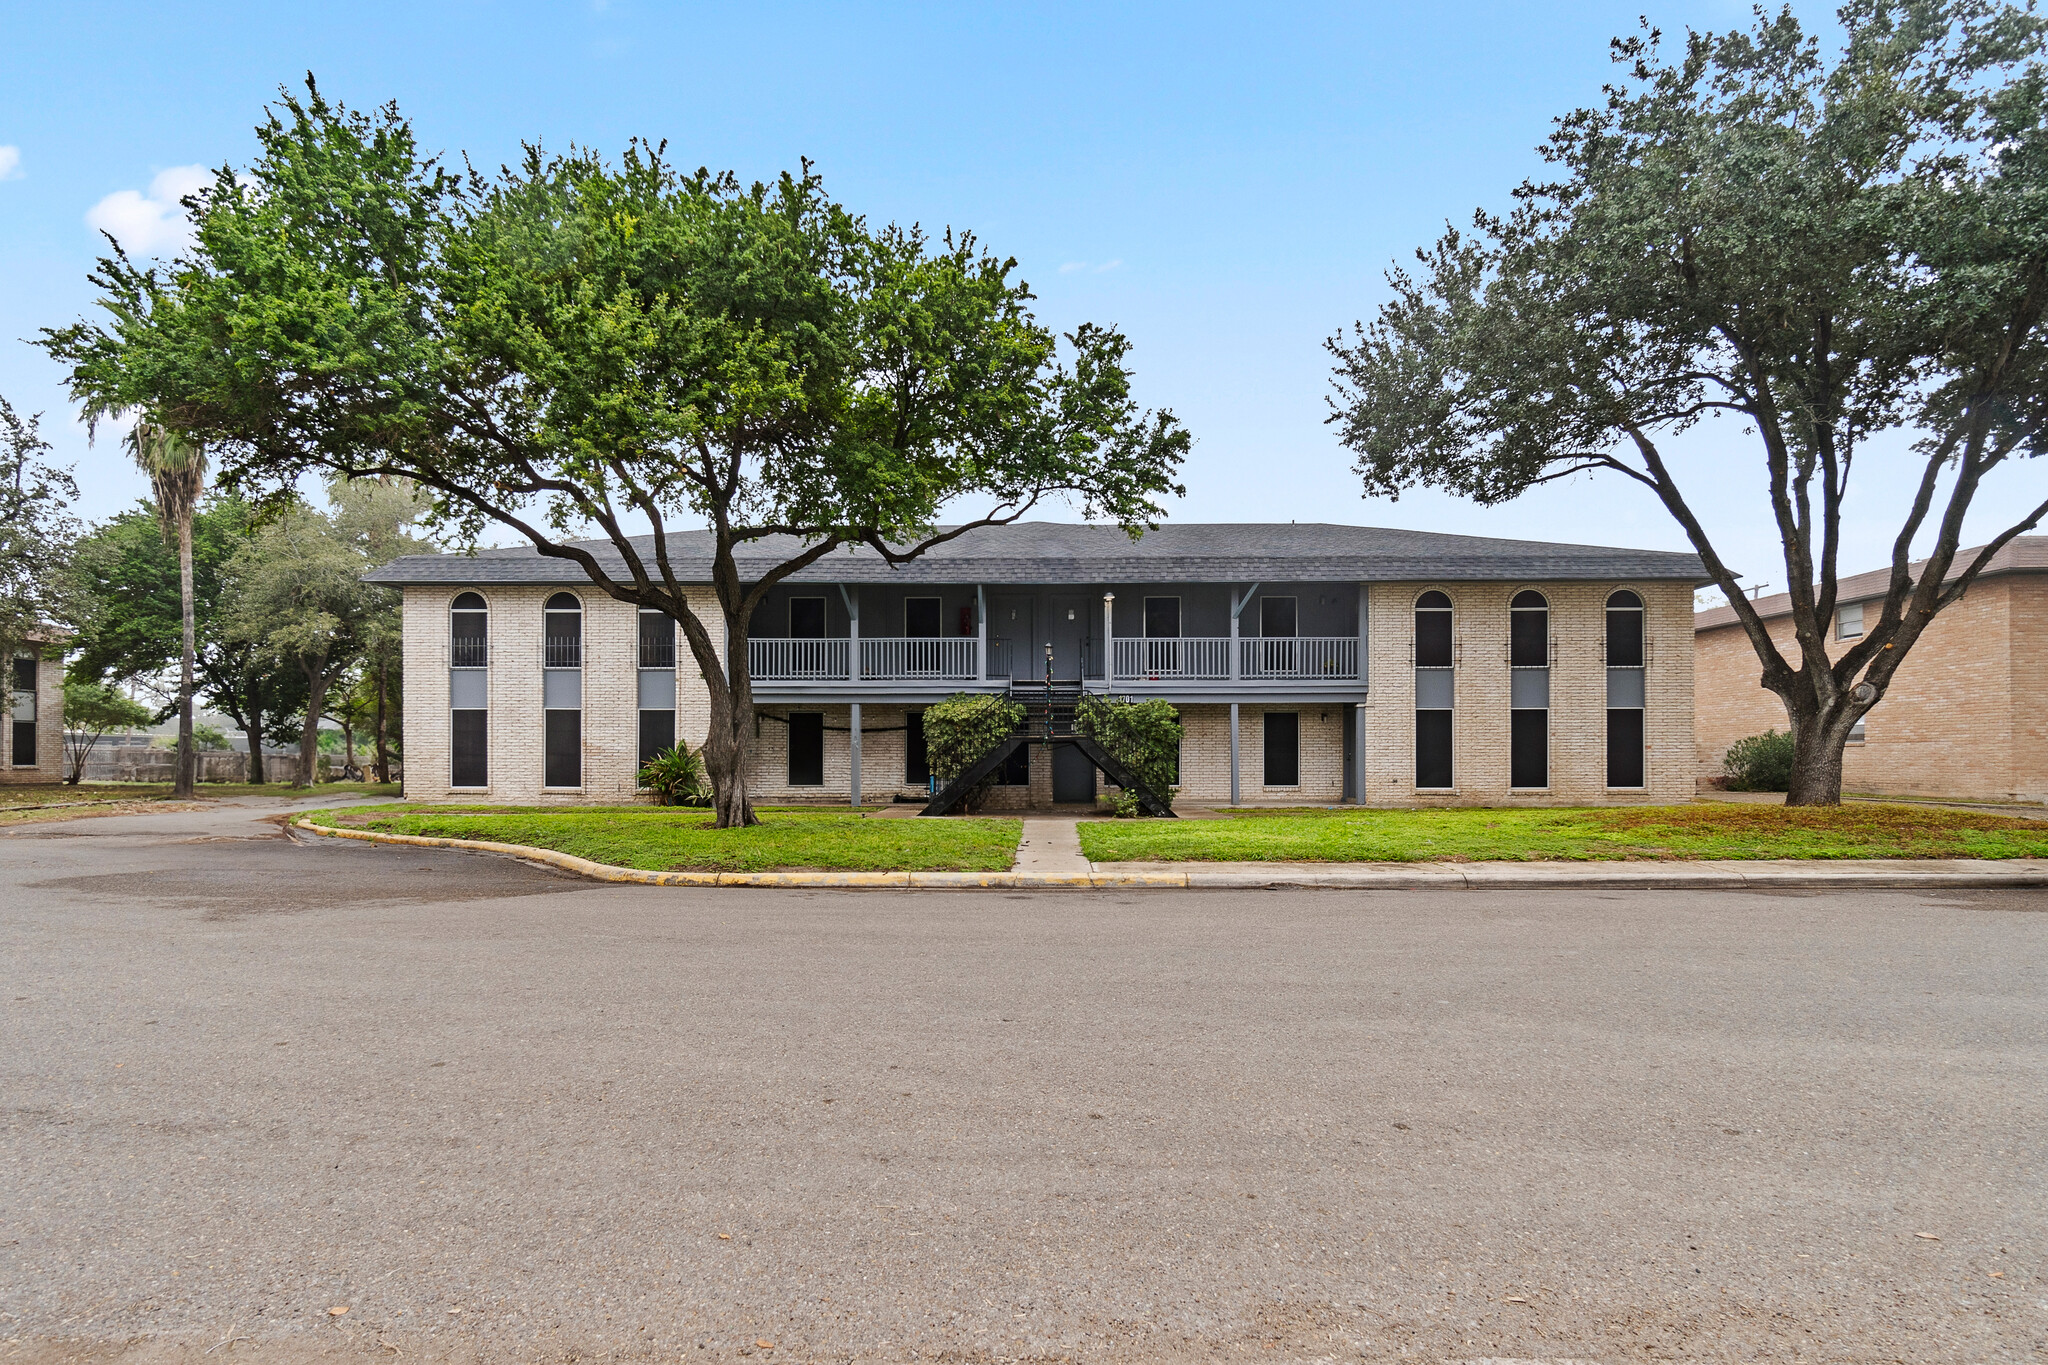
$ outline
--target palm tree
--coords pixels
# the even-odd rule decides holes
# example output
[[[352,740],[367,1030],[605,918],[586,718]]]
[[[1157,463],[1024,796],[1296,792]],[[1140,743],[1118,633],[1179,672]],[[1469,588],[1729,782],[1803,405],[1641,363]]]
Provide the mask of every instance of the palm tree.
[[[204,447],[156,421],[144,417],[135,424],[124,440],[139,467],[150,476],[160,527],[167,543],[174,541],[179,552],[182,619],[182,659],[179,698],[179,743],[174,798],[191,798],[194,790],[196,759],[193,735],[193,702],[196,646],[192,533],[194,513],[206,479],[208,460]]]

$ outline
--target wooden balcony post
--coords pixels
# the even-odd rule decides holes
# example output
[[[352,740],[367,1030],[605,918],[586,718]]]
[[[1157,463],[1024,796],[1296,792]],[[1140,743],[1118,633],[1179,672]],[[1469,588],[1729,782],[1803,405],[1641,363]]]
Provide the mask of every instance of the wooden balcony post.
[[[986,684],[988,679],[987,654],[988,635],[984,584],[976,584],[977,643],[976,648],[977,659],[976,679],[979,684]]]
[[[860,644],[858,588],[850,593],[844,583],[836,585],[849,612],[849,656],[848,673],[849,681],[858,682],[862,676],[862,666]]]
[[[1104,667],[1104,690],[1106,694],[1113,690],[1114,668],[1113,604],[1115,600],[1114,591],[1105,591],[1103,600],[1104,640],[1103,645]]]

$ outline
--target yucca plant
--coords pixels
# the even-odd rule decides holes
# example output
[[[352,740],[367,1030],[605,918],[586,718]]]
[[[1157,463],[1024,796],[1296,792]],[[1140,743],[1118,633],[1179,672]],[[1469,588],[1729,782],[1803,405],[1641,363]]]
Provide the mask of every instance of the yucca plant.
[[[708,806],[713,803],[706,783],[704,765],[700,755],[690,750],[685,743],[678,741],[674,746],[656,753],[642,763],[638,776],[638,785],[657,791],[660,805]]]

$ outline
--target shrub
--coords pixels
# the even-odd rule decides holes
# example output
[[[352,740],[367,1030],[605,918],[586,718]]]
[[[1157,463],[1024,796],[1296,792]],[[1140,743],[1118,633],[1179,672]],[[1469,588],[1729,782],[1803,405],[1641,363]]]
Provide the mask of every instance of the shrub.
[[[1182,726],[1175,707],[1161,699],[1138,702],[1084,696],[1076,712],[1076,729],[1095,739],[1142,784],[1162,800],[1170,801],[1178,781],[1178,763]]]
[[[1788,791],[1794,764],[1795,742],[1791,732],[1781,733],[1772,729],[1737,741],[1729,746],[1724,756],[1724,767],[1728,775],[1727,789],[1737,791]]]
[[[925,709],[923,723],[930,768],[942,787],[973,766],[983,755],[1013,732],[1025,720],[1024,708],[1000,695],[961,693]],[[1000,774],[991,773],[963,798],[960,808],[971,814],[978,810]]]
[[[642,763],[638,776],[638,785],[655,790],[659,804],[678,806],[708,806],[712,804],[711,794],[706,784],[704,767],[700,755],[688,749],[685,743],[678,741],[673,747],[655,753]]]
[[[1098,804],[1105,814],[1118,819],[1133,819],[1145,814],[1139,798],[1135,792],[1120,789],[1114,793],[1105,793],[1098,796]]]

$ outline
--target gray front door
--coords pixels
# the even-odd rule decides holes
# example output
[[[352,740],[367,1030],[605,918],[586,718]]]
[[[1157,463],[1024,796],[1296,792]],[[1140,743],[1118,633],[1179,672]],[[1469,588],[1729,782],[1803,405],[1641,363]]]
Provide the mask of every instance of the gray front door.
[[[1034,628],[1034,599],[1023,595],[992,595],[989,599],[988,633],[990,644],[990,677],[1014,677],[1024,682],[1043,677],[1042,654],[1043,641],[1036,636]]]
[[[1088,675],[1084,670],[1092,661],[1092,617],[1089,598],[1076,595],[1062,595],[1052,598],[1052,617],[1049,638],[1054,647],[1053,674],[1055,681],[1076,682]],[[1043,648],[1041,644],[1037,676],[1043,677]],[[1100,602],[1096,600],[1095,611],[1100,612]]]
[[[1096,795],[1096,770],[1092,762],[1077,748],[1070,744],[1059,744],[1053,748],[1052,796],[1056,803],[1082,802],[1093,803]]]

